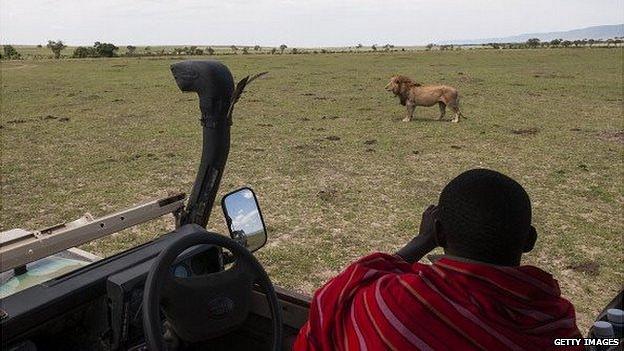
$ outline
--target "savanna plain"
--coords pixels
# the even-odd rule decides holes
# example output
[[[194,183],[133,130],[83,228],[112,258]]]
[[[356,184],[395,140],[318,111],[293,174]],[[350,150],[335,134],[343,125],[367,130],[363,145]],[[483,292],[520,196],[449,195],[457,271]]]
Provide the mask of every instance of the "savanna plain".
[[[518,180],[528,191],[533,202],[534,224],[540,234],[536,248],[523,261],[551,272],[559,282],[564,295],[575,304],[581,329],[584,333],[602,307],[624,286],[624,182],[623,49],[573,49],[420,51],[409,52],[278,55],[231,55],[215,56],[229,66],[236,78],[267,70],[270,74],[252,83],[235,109],[230,157],[221,186],[221,195],[240,186],[251,186],[258,195],[270,236],[267,245],[256,254],[276,284],[309,294],[355,259],[374,251],[394,252],[417,233],[422,209],[434,202],[445,183],[464,170],[481,166],[498,170]],[[172,193],[190,191],[202,149],[197,96],[178,91],[168,67],[181,58],[119,58],[4,61],[0,63],[2,80],[0,129],[2,150],[0,230],[17,227],[37,229],[80,217],[86,212],[99,216]],[[405,110],[383,87],[394,74],[404,74],[423,84],[439,83],[455,86],[460,90],[462,110],[467,119],[458,124],[437,120],[438,107],[417,108],[413,122],[401,123]],[[169,217],[85,245],[83,248],[103,257],[152,239],[174,226]],[[220,209],[215,207],[208,227],[226,233]]]

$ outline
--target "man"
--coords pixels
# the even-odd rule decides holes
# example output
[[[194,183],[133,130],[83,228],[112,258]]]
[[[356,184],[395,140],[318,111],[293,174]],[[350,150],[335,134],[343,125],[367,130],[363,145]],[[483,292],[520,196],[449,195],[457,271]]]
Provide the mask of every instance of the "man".
[[[554,338],[580,338],[573,306],[561,297],[558,284],[551,275],[533,266],[519,266],[522,254],[532,250],[537,237],[536,230],[531,224],[531,207],[529,197],[521,185],[505,175],[487,169],[475,169],[459,175],[443,189],[437,206],[431,206],[425,210],[418,235],[394,255],[375,253],[354,263],[316,292],[310,310],[309,321],[303,326],[295,342],[294,350],[536,350],[563,349],[554,345]],[[438,245],[446,254],[430,265],[416,263]]]

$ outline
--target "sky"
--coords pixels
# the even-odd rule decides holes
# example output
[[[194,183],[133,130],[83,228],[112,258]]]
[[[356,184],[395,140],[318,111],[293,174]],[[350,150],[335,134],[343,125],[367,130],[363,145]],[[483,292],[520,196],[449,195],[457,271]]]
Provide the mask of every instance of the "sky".
[[[244,230],[246,234],[253,233],[263,229],[263,225],[257,207],[254,197],[252,192],[246,189],[241,190],[226,197],[225,204],[229,215],[232,220],[232,230]]]
[[[624,22],[624,0],[290,0],[96,0],[0,0],[0,44],[44,44],[49,40],[62,40],[70,45],[92,45],[94,41],[111,42],[117,45],[246,45],[307,47],[355,46],[358,42],[368,46],[373,44],[416,45],[454,40],[499,37],[527,33],[568,30],[603,24],[618,24]]]

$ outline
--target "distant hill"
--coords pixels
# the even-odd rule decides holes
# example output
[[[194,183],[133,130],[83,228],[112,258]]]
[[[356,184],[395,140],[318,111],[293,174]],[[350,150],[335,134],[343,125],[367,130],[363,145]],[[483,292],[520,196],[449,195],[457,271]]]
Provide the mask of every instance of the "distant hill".
[[[455,40],[443,42],[439,44],[469,44],[500,43],[510,43],[525,42],[531,38],[538,38],[542,41],[549,41],[560,38],[566,40],[589,39],[606,39],[624,36],[624,24],[617,24],[615,25],[607,25],[595,26],[567,31],[539,33],[529,33],[513,36],[494,38],[471,39],[461,40]]]

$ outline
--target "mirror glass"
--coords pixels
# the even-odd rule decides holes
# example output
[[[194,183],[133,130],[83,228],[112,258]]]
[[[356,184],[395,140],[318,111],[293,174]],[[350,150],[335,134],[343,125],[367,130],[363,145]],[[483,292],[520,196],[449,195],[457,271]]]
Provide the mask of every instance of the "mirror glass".
[[[233,239],[253,252],[259,249],[266,243],[267,237],[266,229],[256,197],[253,191],[249,188],[242,188],[224,196],[222,202],[222,206],[230,234]]]

